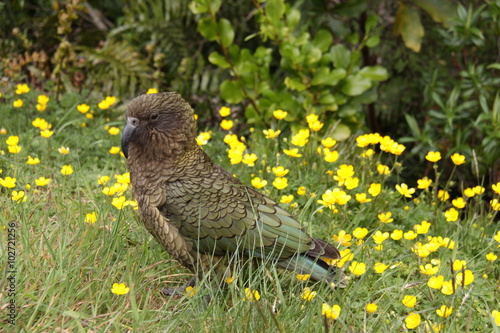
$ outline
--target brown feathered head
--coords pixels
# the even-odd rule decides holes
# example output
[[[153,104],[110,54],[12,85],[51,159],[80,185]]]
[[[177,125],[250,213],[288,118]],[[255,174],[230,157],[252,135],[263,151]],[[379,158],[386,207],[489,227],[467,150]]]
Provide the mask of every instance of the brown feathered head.
[[[180,154],[196,144],[195,140],[197,131],[193,108],[176,92],[164,92],[155,94],[145,94],[137,97],[130,102],[126,112],[126,120],[127,122],[122,135],[122,151],[128,159],[129,156],[150,158],[156,160],[173,157]]]

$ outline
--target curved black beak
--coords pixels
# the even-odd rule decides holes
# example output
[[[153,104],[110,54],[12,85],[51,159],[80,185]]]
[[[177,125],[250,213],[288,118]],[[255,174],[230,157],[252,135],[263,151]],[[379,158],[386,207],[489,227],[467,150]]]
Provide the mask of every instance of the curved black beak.
[[[128,157],[128,147],[130,140],[131,142],[132,137],[136,130],[139,123],[138,119],[134,117],[127,117],[127,123],[123,131],[121,145],[122,151],[127,159]]]

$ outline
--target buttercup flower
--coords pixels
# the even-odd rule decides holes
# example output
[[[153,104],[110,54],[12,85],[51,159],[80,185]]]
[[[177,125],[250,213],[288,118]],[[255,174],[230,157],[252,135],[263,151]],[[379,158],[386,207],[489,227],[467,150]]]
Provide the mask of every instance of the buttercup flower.
[[[425,177],[424,178],[417,180],[417,187],[420,189],[425,189],[429,187],[432,183],[432,179],[427,179],[429,178]]]
[[[374,267],[375,272],[379,274],[383,273],[389,266],[379,262],[377,262],[376,264],[375,262],[373,269]]]
[[[420,314],[411,312],[405,319],[405,323],[407,328],[409,329],[413,329],[419,326],[421,322],[421,318]]]
[[[81,113],[84,114],[88,112],[90,110],[90,106],[86,104],[81,104],[77,106],[77,110]]]
[[[328,304],[324,303],[322,305],[322,315],[323,315],[330,319],[337,319],[339,316],[341,311],[341,307],[338,305],[334,305],[330,307]]]
[[[433,151],[429,151],[425,158],[429,161],[434,163],[440,160],[441,158],[441,153],[439,152]]]
[[[287,178],[281,177],[277,177],[273,182],[273,186],[279,190],[281,190],[287,187],[288,186],[288,182]]]
[[[147,94],[154,94],[158,93],[158,90],[155,88],[149,88],[146,93]]]
[[[16,185],[16,178],[9,177],[5,177],[5,179],[1,178],[0,179],[0,185],[6,188],[14,188]]]
[[[128,293],[130,289],[130,288],[125,285],[125,283],[114,283],[111,289],[111,291],[113,294],[120,295],[124,295]]]
[[[285,118],[286,117],[288,113],[282,110],[276,110],[273,112],[273,116],[277,119],[280,120]]]
[[[30,90],[29,86],[26,84],[18,84],[16,87],[16,89],[15,93],[18,95],[24,94],[29,92]]]
[[[379,195],[381,191],[381,184],[379,183],[372,183],[369,188],[368,191],[368,193],[375,197]]]
[[[97,220],[97,213],[95,212],[91,212],[93,213],[87,213],[85,218],[84,221],[85,222],[90,224],[94,224]]]
[[[413,193],[415,193],[415,189],[413,188],[408,188],[407,184],[403,183],[401,185],[397,184],[398,185],[395,185],[396,190],[402,195],[408,198],[411,198]]]
[[[420,268],[420,272],[427,275],[433,275],[437,273],[439,269],[439,266],[434,266],[431,264],[427,264],[424,266],[425,265],[420,265],[419,268]]]
[[[444,281],[444,277],[443,275],[439,275],[437,276],[431,276],[426,284],[431,288],[439,290],[442,288]]]
[[[377,311],[378,307],[375,303],[369,303],[365,306],[365,310],[370,313],[373,313]]]
[[[407,307],[411,308],[415,307],[417,299],[416,300],[416,296],[412,295],[405,295],[402,301],[402,304]]]
[[[311,301],[312,300],[316,297],[317,293],[316,291],[312,291],[309,287],[305,287],[300,294],[303,299],[307,301]]]
[[[362,263],[363,262],[352,261],[350,266],[349,267],[350,272],[357,276],[363,275],[366,271],[366,264]]]
[[[19,108],[23,106],[23,101],[20,99],[18,99],[13,102],[13,106],[16,108]]]
[[[36,179],[35,180],[35,184],[40,187],[45,186],[50,183],[51,180],[44,177],[40,177]]]
[[[445,218],[446,216],[446,221],[450,222],[454,222],[458,220],[459,215],[459,211],[454,208],[451,208],[445,212],[444,211]]]
[[[391,218],[392,214],[391,212],[386,212],[388,213],[382,213],[378,214],[378,219],[379,217],[380,222],[385,223],[390,223],[394,221],[394,220],[395,219]]]
[[[287,155],[293,157],[300,157],[303,155],[298,153],[299,152],[298,148],[293,148],[295,149],[288,149],[290,150],[284,149],[283,152]]]
[[[69,175],[73,173],[74,171],[71,165],[64,165],[61,170],[61,173],[64,175]]]
[[[453,153],[455,154],[451,155],[451,159],[454,164],[457,165],[457,166],[465,163],[465,156],[457,153]]]
[[[118,135],[120,133],[120,129],[116,127],[110,127],[108,130],[109,134],[114,135]]]
[[[437,315],[441,317],[445,318],[451,315],[453,311],[453,307],[449,307],[445,305],[443,305],[438,309],[436,311]]]
[[[262,180],[258,177],[256,177],[251,180],[251,184],[256,188],[258,189],[262,188],[267,185],[268,182],[266,180]]]
[[[321,144],[326,148],[330,148],[336,145],[337,141],[331,138],[332,137],[328,137],[322,140],[321,139]]]
[[[288,174],[289,170],[290,169],[287,169],[282,166],[272,167],[272,172],[274,173],[276,177],[283,177]]]
[[[245,294],[245,298],[242,300],[246,301],[250,301],[255,302],[259,300],[260,300],[260,294],[258,290],[252,290],[249,288],[245,288],[244,290]]]
[[[263,130],[263,134],[264,133],[266,138],[269,139],[275,138],[281,134],[281,130],[278,130],[276,131],[272,129],[267,129],[269,130]]]
[[[40,163],[40,162],[39,158],[33,158],[30,156],[27,157],[27,161],[26,163],[30,165],[35,165]]]
[[[390,168],[386,165],[379,164],[378,166],[377,164],[377,170],[380,175],[385,175],[390,174]]]
[[[352,236],[344,231],[345,230],[340,230],[342,231],[339,231],[338,235],[334,235],[333,238],[334,240],[338,242],[342,245],[344,246],[348,246],[351,245]]]

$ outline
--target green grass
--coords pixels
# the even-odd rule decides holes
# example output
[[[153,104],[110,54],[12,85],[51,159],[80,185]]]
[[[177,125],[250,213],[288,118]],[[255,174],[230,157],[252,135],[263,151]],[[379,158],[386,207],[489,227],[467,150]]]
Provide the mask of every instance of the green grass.
[[[281,205],[294,213],[308,228],[309,233],[338,245],[341,250],[349,249],[355,256],[341,268],[349,279],[346,287],[332,289],[324,284],[299,281],[294,274],[277,269],[272,264],[257,268],[250,265],[237,274],[235,281],[219,290],[206,281],[199,283],[195,296],[167,297],[160,294],[162,288],[179,286],[192,276],[166,254],[142,226],[132,204],[119,209],[112,204],[114,197],[125,196],[126,200],[133,200],[130,188],[123,193],[110,196],[101,192],[104,187],[113,185],[117,180],[115,176],[127,172],[124,157],[108,153],[111,146],[120,146],[120,135],[111,135],[105,128],[123,126],[126,102],[119,102],[104,111],[97,107],[98,99],[81,94],[65,94],[58,104],[51,98],[45,111],[36,111],[38,91],[17,95],[9,84],[0,99],[0,112],[5,133],[0,135],[0,178],[16,177],[16,186],[12,188],[0,187],[1,202],[0,265],[6,266],[10,222],[16,222],[16,296],[8,296],[8,268],[0,280],[0,307],[5,310],[10,299],[16,299],[16,326],[9,325],[3,310],[0,327],[6,331],[41,332],[65,331],[74,332],[128,331],[249,332],[279,331],[318,332],[326,330],[338,332],[410,332],[404,321],[411,312],[419,313],[422,322],[414,331],[426,333],[426,323],[441,325],[441,332],[499,332],[490,313],[499,310],[500,276],[499,259],[490,262],[485,255],[491,252],[500,257],[500,236],[497,216],[488,203],[490,197],[499,198],[489,185],[485,193],[468,199],[456,222],[447,222],[444,213],[452,207],[451,201],[464,190],[460,181],[460,170],[471,166],[470,161],[457,167],[451,180],[443,179],[442,170],[453,165],[447,157],[436,163],[433,186],[425,190],[417,189],[411,198],[405,198],[395,190],[394,185],[404,183],[404,170],[398,162],[410,153],[405,152],[399,157],[379,150],[377,145],[360,149],[354,139],[335,145],[341,156],[336,162],[327,163],[317,151],[324,134],[312,133],[307,144],[299,150],[303,157],[296,158],[285,155],[282,150],[292,148],[290,134],[284,131],[277,139],[267,139],[257,128],[246,140],[247,152],[259,156],[253,167],[242,163],[231,165],[226,150],[230,147],[222,141],[227,131],[212,129],[211,137],[204,149],[218,163],[249,185],[255,176],[267,180],[268,184],[260,190],[278,201],[282,195],[294,195],[293,202]],[[419,266],[433,262],[445,280],[452,280],[459,272],[452,270],[454,260],[465,260],[475,280],[464,287],[455,282],[453,294],[447,295],[426,285],[430,277],[420,272]],[[391,233],[395,230],[410,231],[424,220],[431,223],[429,231],[412,239],[385,239],[382,249],[377,249],[372,236],[378,231]],[[342,164],[353,165],[360,184],[351,190],[340,186],[333,176]],[[336,204],[335,211],[318,203],[326,191],[338,187],[352,197],[345,205]],[[411,251],[419,241],[421,245],[429,243],[428,236],[448,238],[456,242],[453,249],[440,245],[427,256]],[[349,246],[340,245],[331,238],[342,230],[351,235],[357,227],[369,229],[362,245],[353,237]],[[275,177],[270,168],[279,165],[289,168],[287,188],[278,191],[272,184]],[[382,190],[371,202],[361,203],[355,200],[356,193],[366,193],[370,183],[382,183]],[[53,136],[45,139],[31,123],[37,117],[47,120],[52,126]],[[330,320],[322,315],[322,303],[341,306],[340,317]],[[6,141],[10,136],[18,136],[21,152],[10,154]],[[123,282],[131,289],[125,296],[111,293],[112,284]],[[356,276],[349,269],[353,260],[366,265],[366,273]],[[452,306],[454,312],[447,318],[439,317],[435,311],[443,305]],[[93,116],[90,120],[76,109],[80,103],[90,104]],[[261,298],[257,301],[245,300],[245,288],[259,291]],[[406,294],[416,296],[417,302],[414,308],[408,308],[401,302]],[[310,302],[299,296],[306,286],[318,293]],[[383,212],[391,212],[394,222],[382,224],[376,216]],[[449,189],[452,197],[444,202],[437,198],[437,189]],[[35,180],[41,176],[52,179],[48,186],[36,186]],[[24,191],[26,200],[12,201],[12,191]],[[376,166],[382,163],[391,169],[390,175],[380,175]],[[376,273],[373,267],[378,262],[390,265],[382,274]],[[72,165],[74,173],[64,176],[60,171],[63,165]],[[367,303],[376,303],[379,309],[373,314],[365,311]],[[38,157],[41,162],[35,166],[26,164],[27,156]],[[86,214],[97,212],[96,223],[85,222]],[[377,153],[368,159],[359,156],[371,147]],[[19,98],[25,102],[21,108],[13,108],[13,102]],[[98,178],[109,175],[109,182],[99,186]],[[62,146],[71,148],[69,154],[62,154],[57,150]],[[306,195],[297,195],[300,186],[306,187]],[[283,129],[285,120],[273,124]],[[408,187],[416,188],[409,180]]]

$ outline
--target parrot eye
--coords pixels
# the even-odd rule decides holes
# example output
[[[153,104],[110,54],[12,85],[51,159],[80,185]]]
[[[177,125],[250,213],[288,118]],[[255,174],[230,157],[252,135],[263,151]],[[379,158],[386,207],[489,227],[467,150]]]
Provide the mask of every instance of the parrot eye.
[[[155,121],[159,118],[159,115],[156,113],[154,113],[150,115],[150,120]]]

